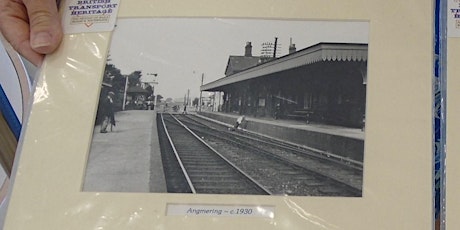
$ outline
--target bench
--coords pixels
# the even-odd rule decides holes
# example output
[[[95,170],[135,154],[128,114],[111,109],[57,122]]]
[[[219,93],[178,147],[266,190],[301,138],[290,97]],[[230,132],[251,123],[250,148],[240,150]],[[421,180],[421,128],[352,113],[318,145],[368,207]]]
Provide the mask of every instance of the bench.
[[[310,123],[313,116],[314,112],[310,110],[296,110],[291,113],[287,114],[287,117],[291,118],[300,119],[304,120],[307,124]]]

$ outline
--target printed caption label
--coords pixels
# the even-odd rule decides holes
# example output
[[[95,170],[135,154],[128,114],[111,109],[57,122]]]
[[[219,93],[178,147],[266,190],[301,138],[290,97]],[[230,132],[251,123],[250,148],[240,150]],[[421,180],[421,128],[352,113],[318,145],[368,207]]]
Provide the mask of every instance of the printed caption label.
[[[274,206],[259,206],[237,205],[206,205],[184,204],[168,204],[166,214],[169,216],[196,216],[213,217],[220,216],[225,217],[254,217],[267,218],[274,219]]]
[[[460,37],[460,0],[448,0],[447,8],[447,33],[448,37]]]
[[[65,2],[62,20],[63,20],[63,28],[65,34],[92,32],[103,32],[112,31],[114,28],[117,16],[119,5],[119,0],[67,0]]]

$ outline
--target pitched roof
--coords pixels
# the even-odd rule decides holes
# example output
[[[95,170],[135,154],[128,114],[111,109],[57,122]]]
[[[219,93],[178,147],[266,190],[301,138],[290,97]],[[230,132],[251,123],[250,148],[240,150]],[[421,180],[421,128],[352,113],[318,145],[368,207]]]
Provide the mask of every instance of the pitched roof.
[[[229,56],[229,57],[225,73],[226,76],[242,71],[255,66],[261,63],[261,59],[260,57],[248,56]]]
[[[350,43],[320,43],[298,51],[267,62],[265,62],[229,75],[204,85],[199,88],[204,91],[211,90],[226,85],[263,76],[296,68],[309,65],[313,63],[322,62],[339,62],[341,61],[346,62],[350,61],[357,62],[367,62],[368,54],[368,44]]]

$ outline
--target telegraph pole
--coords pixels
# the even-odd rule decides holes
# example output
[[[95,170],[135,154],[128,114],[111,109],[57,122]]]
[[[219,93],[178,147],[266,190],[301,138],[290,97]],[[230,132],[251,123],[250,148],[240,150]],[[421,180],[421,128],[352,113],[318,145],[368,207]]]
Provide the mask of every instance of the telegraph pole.
[[[202,100],[202,91],[200,87],[200,91],[199,104],[199,112],[201,112]],[[204,85],[203,84],[204,77],[204,73],[202,73],[201,81],[201,85],[200,86]]]
[[[124,112],[125,108],[127,94],[128,82],[128,75],[125,75],[126,80],[125,81],[125,86],[124,90],[123,101],[122,109]]]
[[[188,89],[187,92],[187,103],[186,101],[187,105],[188,105],[190,101],[190,89]]]

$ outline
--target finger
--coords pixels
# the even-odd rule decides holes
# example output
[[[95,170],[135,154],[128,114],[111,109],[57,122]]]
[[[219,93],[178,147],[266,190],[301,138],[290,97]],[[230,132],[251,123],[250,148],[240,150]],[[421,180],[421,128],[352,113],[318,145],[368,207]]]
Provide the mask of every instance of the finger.
[[[21,2],[6,0],[0,0],[0,9],[2,9],[0,12],[0,29],[2,32],[2,34],[15,50],[32,63],[37,66],[39,66],[43,59],[43,55],[36,52],[31,48],[30,43],[30,36],[29,29],[28,18],[26,10],[24,6]]]
[[[18,26],[14,26],[12,30],[6,30],[2,33],[5,38],[13,48],[15,50],[22,56],[28,60],[33,64],[36,66],[40,66],[44,58],[44,54],[40,54],[33,50],[30,46],[29,36],[28,29],[29,31],[29,27],[27,23],[26,25],[22,27],[27,31],[27,33],[22,33],[17,31],[21,30],[21,26],[17,25]],[[13,33],[10,33],[6,31],[13,31]]]
[[[59,13],[58,14],[57,4],[55,0],[23,0],[24,5],[27,9],[29,19],[30,29],[30,44],[32,49],[42,54],[48,54],[54,51],[59,45],[61,41],[62,37],[62,30]]]

